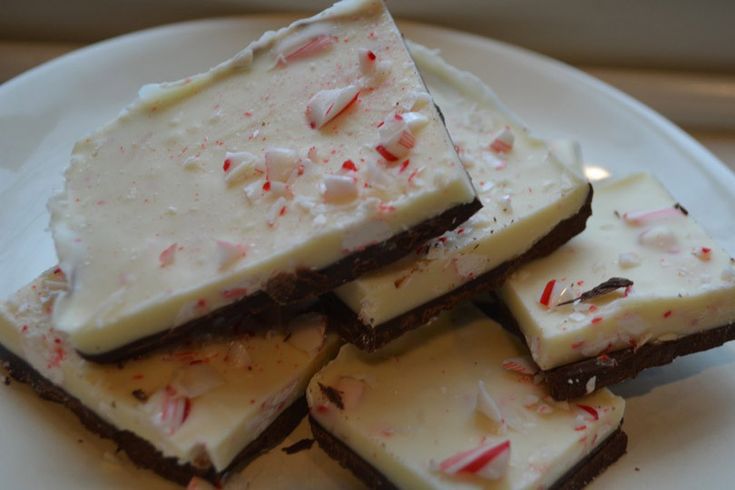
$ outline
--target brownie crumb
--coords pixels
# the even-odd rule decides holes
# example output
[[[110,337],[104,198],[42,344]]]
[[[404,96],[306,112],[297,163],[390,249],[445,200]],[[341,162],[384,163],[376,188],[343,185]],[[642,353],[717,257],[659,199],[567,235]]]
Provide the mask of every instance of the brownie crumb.
[[[11,384],[11,380],[10,377],[6,376],[4,378],[4,382],[5,386],[9,386]]]
[[[341,395],[341,392],[334,388],[329,386],[326,386],[319,382],[320,391],[327,397],[327,399],[331,402],[341,410],[344,410],[344,406]]]
[[[297,453],[301,451],[307,450],[311,449],[311,448],[315,441],[314,439],[305,438],[287,447],[282,448],[282,451],[289,455]]]
[[[635,467],[635,471],[637,472],[641,470],[640,469],[639,467]]]
[[[138,400],[144,402],[148,400],[148,395],[141,389],[136,389],[132,391],[133,398],[134,397]]]

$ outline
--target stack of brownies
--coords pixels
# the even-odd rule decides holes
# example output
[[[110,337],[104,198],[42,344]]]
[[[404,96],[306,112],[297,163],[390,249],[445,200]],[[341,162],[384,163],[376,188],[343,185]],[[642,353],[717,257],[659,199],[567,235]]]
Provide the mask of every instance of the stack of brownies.
[[[59,263],[0,305],[0,358],[10,375],[74,412],[88,429],[114,441],[135,464],[192,489],[223,483],[266,488],[350,488],[362,483],[372,488],[581,488],[624,453],[627,439],[621,428],[625,401],[604,388],[683,354],[709,349],[735,337],[735,270],[732,261],[651,176],[640,174],[594,186],[583,177],[578,149],[570,142],[546,142],[532,135],[476,76],[453,67],[425,47],[405,43],[381,0],[344,0],[317,15],[265,35],[228,60],[203,73],[176,82],[144,86],[136,100],[113,121],[76,143],[62,192],[50,200],[51,226]],[[353,475],[330,463],[314,464],[313,440]]]

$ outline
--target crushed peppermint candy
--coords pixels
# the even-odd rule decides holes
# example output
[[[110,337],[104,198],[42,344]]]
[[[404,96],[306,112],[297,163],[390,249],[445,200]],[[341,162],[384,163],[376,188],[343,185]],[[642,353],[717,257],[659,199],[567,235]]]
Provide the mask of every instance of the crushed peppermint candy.
[[[528,356],[522,356],[518,357],[514,357],[503,360],[501,364],[503,369],[525,375],[533,375],[538,372],[538,368]]]
[[[596,376],[592,376],[587,382],[585,385],[585,392],[586,394],[590,394],[595,391],[596,385]]]
[[[277,65],[282,67],[291,62],[311,57],[323,53],[330,49],[338,39],[332,34],[333,28],[329,25],[321,23],[322,24],[312,24],[306,27],[294,34],[280,41],[275,52]]]
[[[287,211],[287,200],[282,196],[275,201],[269,210],[267,214],[266,221],[269,227],[274,227],[278,218],[285,215]]]
[[[205,394],[224,384],[224,378],[215,368],[208,364],[200,363],[179,368],[174,374],[170,385],[174,388],[176,392],[190,399],[196,398]]]
[[[168,385],[163,389],[158,391],[153,397],[149,398],[149,402],[158,407],[154,414],[153,419],[154,423],[163,429],[170,435],[174,434],[187,420],[191,412],[192,404],[189,398],[178,393],[174,387]]]
[[[639,241],[642,245],[651,246],[669,252],[675,252],[678,241],[676,236],[673,230],[666,226],[655,226],[645,231],[639,235]]]
[[[288,343],[297,349],[311,356],[316,355],[323,346],[325,341],[326,323],[323,316],[316,314],[300,315],[289,324],[289,330]]]
[[[287,182],[292,173],[298,169],[299,159],[297,152],[291,149],[283,148],[268,148],[265,153],[266,182],[272,181]]]
[[[225,159],[223,165],[223,170],[225,173],[225,180],[228,185],[234,185],[243,181],[250,177],[256,176],[264,170],[259,167],[257,157],[251,153],[246,151],[239,152],[226,152]]]
[[[490,145],[490,149],[496,153],[507,153],[512,150],[515,139],[510,127],[506,126],[495,135]]]
[[[239,341],[232,341],[229,345],[225,357],[225,361],[231,366],[237,368],[249,368],[252,364],[252,360],[245,342]]]
[[[308,101],[306,111],[306,117],[310,127],[314,129],[320,129],[342,113],[358,99],[360,89],[354,85],[349,85],[341,88],[324,90],[318,92]]]
[[[177,248],[177,243],[173,243],[168,247],[161,252],[159,256],[159,263],[161,268],[169,266],[173,264],[175,260],[175,255]]]
[[[419,112],[405,112],[401,114],[403,119],[412,131],[417,131],[421,129],[429,123],[429,118],[423,114]]]
[[[324,177],[322,193],[325,201],[329,203],[343,203],[353,201],[358,197],[359,191],[356,181],[353,177],[340,175],[328,175]]]
[[[387,118],[383,123],[379,129],[379,142],[375,149],[387,162],[394,162],[404,158],[415,145],[416,140],[408,124],[401,114],[396,113],[391,117]]]
[[[511,444],[510,440],[505,440],[499,443],[491,440],[482,444],[476,448],[460,452],[446,459],[439,464],[439,470],[448,475],[467,474],[472,474],[490,480],[497,480],[503,477],[509,468]]]
[[[217,240],[216,242],[219,261],[219,269],[223,270],[229,267],[246,256],[246,246],[239,243],[235,243],[223,240]]]
[[[599,420],[599,414],[596,408],[588,405],[580,404],[575,405],[583,412],[583,416],[587,418],[587,420],[591,421],[595,421]]]
[[[627,212],[623,214],[623,219],[628,225],[639,226],[643,224],[668,218],[673,217],[686,216],[679,208],[673,207],[667,207],[665,208],[642,211],[637,211]]]
[[[476,403],[476,409],[491,420],[499,424],[503,424],[503,417],[500,408],[488,391],[483,381],[479,379],[478,383],[478,387]]]
[[[693,252],[693,253],[696,257],[705,262],[711,260],[712,256],[712,249],[709,247],[700,247]]]
[[[552,279],[547,282],[538,302],[544,306],[549,307],[551,306],[551,300],[554,288],[556,284],[556,279]]]
[[[637,267],[641,262],[640,256],[634,252],[625,252],[619,254],[618,259],[618,263],[621,268],[630,268]]]
[[[373,51],[361,47],[358,51],[358,56],[359,64],[361,72],[365,75],[369,75],[374,73],[377,56]]]

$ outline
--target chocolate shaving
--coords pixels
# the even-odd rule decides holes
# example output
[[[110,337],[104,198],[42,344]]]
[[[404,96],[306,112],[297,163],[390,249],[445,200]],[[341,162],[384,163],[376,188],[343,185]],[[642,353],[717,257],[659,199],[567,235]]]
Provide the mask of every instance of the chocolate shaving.
[[[323,385],[322,383],[319,383],[320,390],[327,398],[327,399],[341,410],[344,410],[344,405],[342,399],[341,392],[333,387]]]
[[[141,389],[136,389],[132,391],[133,398],[134,397],[138,400],[144,402],[148,400],[148,395]]]
[[[625,278],[614,277],[607,280],[595,287],[589,290],[584,292],[578,297],[574,299],[559,303],[557,306],[567,305],[579,301],[586,301],[593,298],[607,294],[621,288],[626,288],[633,285],[633,281]]]
[[[310,439],[306,438],[297,442],[290,446],[282,448],[282,451],[289,455],[297,453],[301,451],[308,450],[311,448],[315,441],[315,439]]]
[[[678,202],[674,204],[674,208],[679,210],[681,212],[686,216],[688,216],[689,213],[687,209],[683,207],[680,203],[679,204]]]

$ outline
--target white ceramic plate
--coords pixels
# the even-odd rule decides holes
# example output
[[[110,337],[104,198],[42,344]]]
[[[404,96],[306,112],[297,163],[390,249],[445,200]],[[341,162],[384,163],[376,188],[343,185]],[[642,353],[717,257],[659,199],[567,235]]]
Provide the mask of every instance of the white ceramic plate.
[[[265,30],[286,24],[291,19],[279,16],[201,21],[164,27],[120,37],[61,57],[0,86],[0,272],[0,298],[8,295],[55,262],[45,202],[61,181],[74,140],[115,116],[145,82],[174,80],[203,70],[233,54]],[[439,49],[451,63],[479,74],[534,130],[551,137],[573,137],[582,143],[586,161],[618,175],[645,168],[660,178],[705,228],[735,256],[735,176],[698,143],[660,116],[620,92],[565,65],[527,51],[463,33],[404,22],[401,27],[408,38]],[[664,368],[651,370],[615,389],[629,400],[624,425],[630,437],[629,453],[595,482],[591,488],[728,488],[735,480],[731,454],[735,448],[735,346],[729,346],[684,358]],[[0,472],[3,488],[172,488],[166,481],[102,455],[114,451],[113,446],[87,434],[73,417],[61,409],[39,400],[24,387],[0,388]]]

